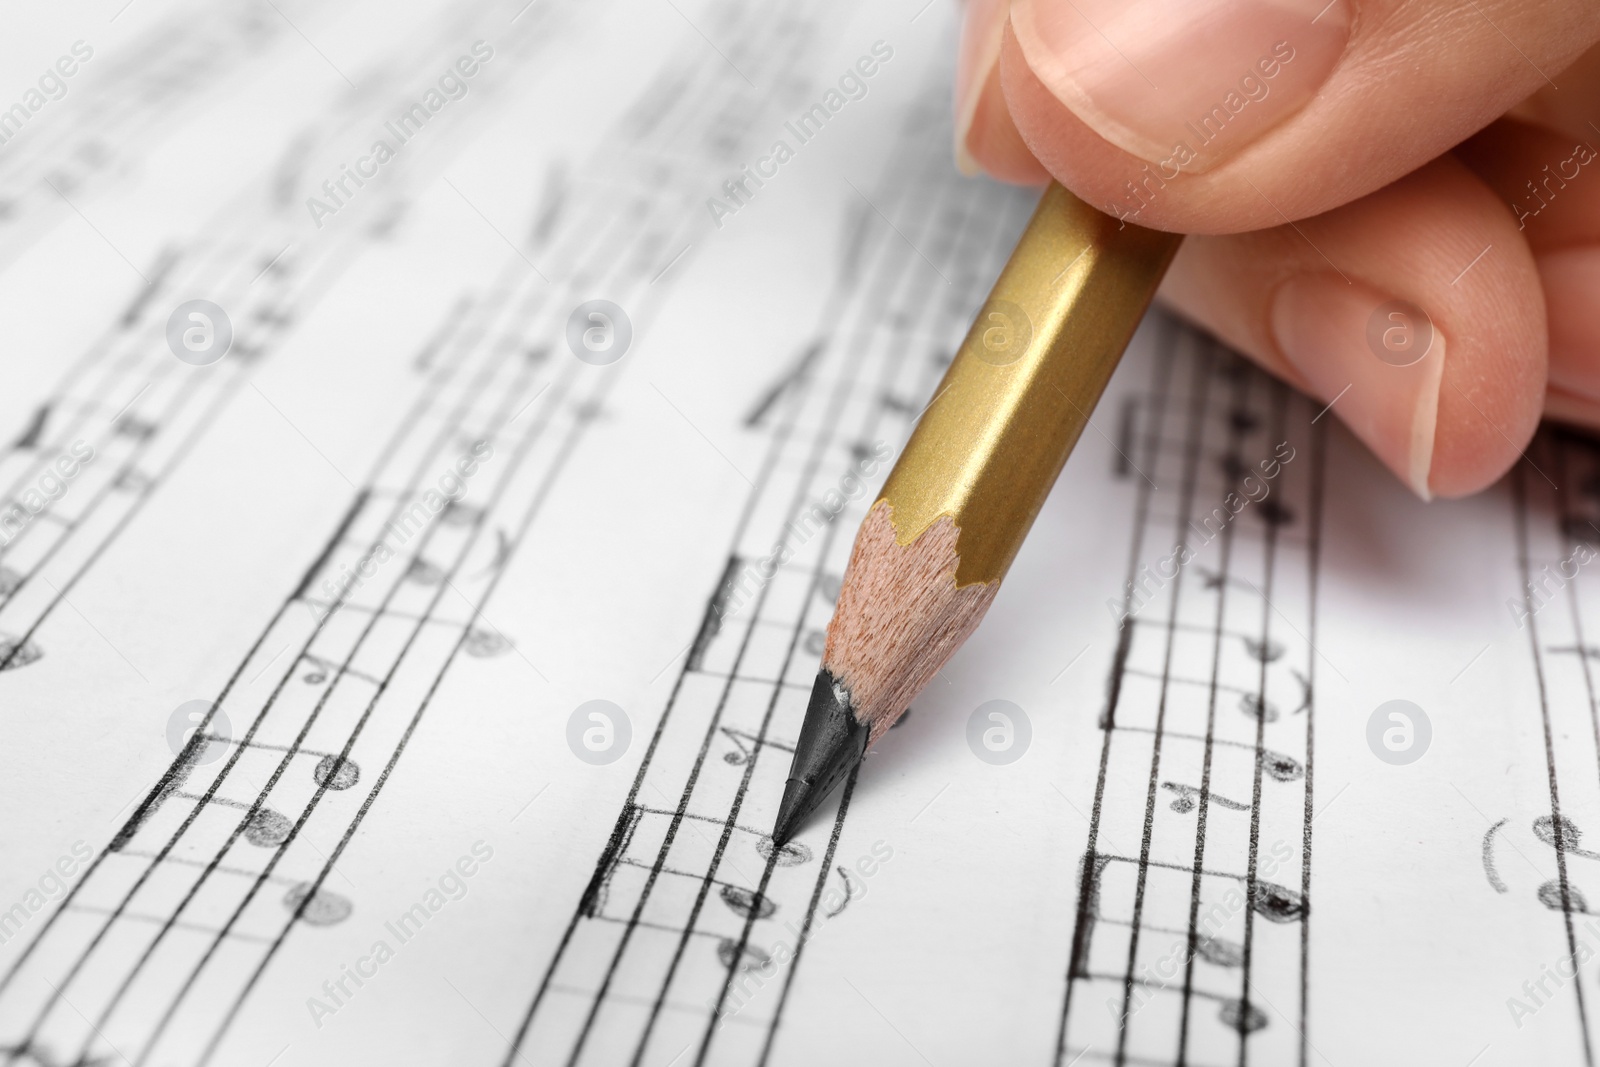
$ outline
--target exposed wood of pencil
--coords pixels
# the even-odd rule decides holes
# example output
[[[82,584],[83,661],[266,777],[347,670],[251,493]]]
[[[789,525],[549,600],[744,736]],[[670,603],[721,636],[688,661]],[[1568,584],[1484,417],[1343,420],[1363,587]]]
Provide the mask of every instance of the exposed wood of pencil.
[[[869,745],[887,731],[980,623],[999,587],[999,581],[956,586],[958,529],[949,517],[941,518],[908,545],[898,544],[892,522],[892,505],[880,499],[865,518],[856,539],[827,636],[822,665],[849,694],[849,703],[858,722],[870,727]]]
[[[909,440],[857,536],[774,824],[773,839],[784,843],[857,766],[870,744],[886,731],[978,625],[1120,359],[1181,238],[1110,219],[1052,183]]]

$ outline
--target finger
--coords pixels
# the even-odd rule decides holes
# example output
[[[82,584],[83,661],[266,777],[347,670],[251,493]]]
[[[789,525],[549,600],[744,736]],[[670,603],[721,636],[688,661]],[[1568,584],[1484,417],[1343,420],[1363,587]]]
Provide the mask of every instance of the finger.
[[[1020,184],[1042,185],[1050,176],[1027,148],[1008,113],[999,79],[998,58],[1010,0],[968,0],[958,55],[955,100],[955,154],[959,168],[969,175],[982,170],[999,179]]]
[[[1544,290],[1549,338],[1550,385],[1567,396],[1600,405],[1600,309],[1594,297],[1600,286],[1600,136],[1581,139],[1520,122],[1505,119],[1460,147],[1456,153],[1500,198],[1532,250]]]
[[[1597,137],[1595,101],[1600,101],[1600,48],[1592,47],[1559,75],[1560,90],[1547,84],[1507,113],[1509,117],[1541,126],[1545,129],[1579,139]]]
[[[1552,78],[1600,37],[1600,6],[1585,0],[1241,0],[1015,0],[999,51],[1000,78],[1009,113],[1025,144],[1049,172],[1090,203],[1156,228],[1206,233],[1239,232],[1318,214],[1386,185],[1482,128]],[[975,109],[967,140],[982,140],[989,111]],[[974,73],[967,84],[987,84]]]
[[[1461,163],[1448,155],[1364,199],[1296,224],[1237,236],[1191,237],[1180,252],[1161,294],[1165,300],[1271,371],[1324,402],[1388,466],[1422,497],[1463,495],[1490,485],[1515,461],[1536,428],[1545,391],[1546,334],[1539,282],[1531,254],[1503,203]]]

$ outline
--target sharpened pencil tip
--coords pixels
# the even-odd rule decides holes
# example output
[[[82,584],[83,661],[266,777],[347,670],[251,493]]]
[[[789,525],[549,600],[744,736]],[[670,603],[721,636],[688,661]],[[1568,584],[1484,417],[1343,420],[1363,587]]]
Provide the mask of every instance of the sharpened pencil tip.
[[[810,789],[809,784],[799,779],[790,778],[786,783],[778,814],[772,833],[773,842],[780,847],[788,843],[812,807],[808,804]]]
[[[775,844],[781,847],[791,839],[809,815],[818,808],[864,756],[870,731],[866,725],[857,721],[849,692],[826,668],[818,672],[799,737],[772,834]]]

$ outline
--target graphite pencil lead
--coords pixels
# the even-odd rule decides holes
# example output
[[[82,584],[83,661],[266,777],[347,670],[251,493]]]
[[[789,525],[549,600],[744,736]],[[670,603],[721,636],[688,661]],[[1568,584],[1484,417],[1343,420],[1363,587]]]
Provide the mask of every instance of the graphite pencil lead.
[[[868,725],[858,721],[847,689],[825,668],[818,672],[810,698],[772,835],[774,842],[780,846],[786,844],[805,820],[830,794],[864,756],[870,733]]]

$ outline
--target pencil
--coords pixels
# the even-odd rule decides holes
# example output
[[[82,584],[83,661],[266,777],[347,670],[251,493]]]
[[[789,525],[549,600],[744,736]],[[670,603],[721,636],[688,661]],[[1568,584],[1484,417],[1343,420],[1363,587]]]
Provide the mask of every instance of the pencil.
[[[840,591],[772,835],[777,844],[787,843],[978,626],[1159,285],[1182,237],[1136,226],[1100,213],[1052,182],[858,532]]]

